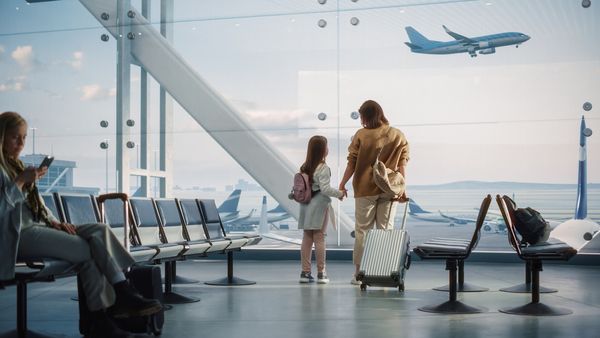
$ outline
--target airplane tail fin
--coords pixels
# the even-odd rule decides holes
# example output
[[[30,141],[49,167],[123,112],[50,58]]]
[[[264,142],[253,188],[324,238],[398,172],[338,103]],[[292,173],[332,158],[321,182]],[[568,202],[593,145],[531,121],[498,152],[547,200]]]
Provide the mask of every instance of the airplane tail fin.
[[[232,192],[218,208],[218,212],[221,213],[229,213],[237,211],[241,194],[241,189],[237,189]]]
[[[270,231],[269,225],[267,219],[267,197],[263,196],[261,209],[259,225],[258,230],[259,234],[263,234],[271,232]]]
[[[424,210],[411,198],[409,201],[409,210],[411,214],[417,214],[430,213]]]
[[[592,135],[592,130],[586,127],[585,120],[583,116],[582,117],[580,127],[580,137],[578,179],[578,185],[577,198],[574,219],[585,219],[587,216],[587,159],[586,138]]]
[[[430,40],[420,33],[417,30],[410,26],[406,26],[405,29],[408,35],[410,42],[410,43],[406,42],[405,44],[411,48],[412,49],[422,49],[426,46],[430,45],[436,41],[434,41]]]

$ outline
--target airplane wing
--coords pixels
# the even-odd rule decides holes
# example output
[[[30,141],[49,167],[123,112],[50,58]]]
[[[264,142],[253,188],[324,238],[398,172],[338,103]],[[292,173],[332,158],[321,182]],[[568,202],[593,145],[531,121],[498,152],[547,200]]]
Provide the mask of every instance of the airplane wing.
[[[300,245],[302,244],[302,240],[298,239],[291,238],[276,234],[269,232],[270,233],[265,233],[261,234],[262,237],[279,241],[289,243]]]
[[[243,216],[230,218],[225,220],[222,218],[223,225],[224,224],[233,224],[249,219],[253,214],[255,210],[256,209],[252,209],[247,215]],[[239,211],[238,213],[234,216],[238,216],[239,215]]]
[[[455,217],[447,215],[442,212],[438,210],[439,214],[444,218],[445,218],[458,224],[476,223],[476,219],[467,218]]]
[[[477,41],[474,40],[457,33],[450,31],[444,24],[443,27],[447,34],[448,34],[456,40],[464,44],[468,45],[473,44],[477,44]]]

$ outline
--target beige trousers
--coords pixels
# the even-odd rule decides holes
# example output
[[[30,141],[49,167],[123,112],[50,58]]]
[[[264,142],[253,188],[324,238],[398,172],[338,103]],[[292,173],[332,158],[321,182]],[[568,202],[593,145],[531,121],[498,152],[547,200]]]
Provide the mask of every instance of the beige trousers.
[[[355,198],[355,239],[353,255],[353,263],[358,266],[361,261],[364,249],[364,240],[368,230],[373,229],[374,225],[378,229],[387,229],[393,227],[393,221],[395,216],[397,203],[392,203],[391,198],[389,194],[380,194],[380,195],[361,197]]]
[[[115,302],[115,293],[109,281],[134,263],[133,258],[127,252],[107,225],[101,224],[88,224],[75,227],[78,235],[71,235],[66,232],[43,226],[32,226],[21,230],[18,252],[18,256],[23,258],[32,257],[46,257],[62,259],[72,263],[80,264],[79,274],[81,278],[83,290],[85,294],[89,310],[94,311],[110,307]]]
[[[325,224],[322,229],[316,230],[304,230],[301,248],[301,263],[303,272],[311,272],[311,264],[312,248],[314,243],[317,268],[317,272],[325,272],[326,250],[326,243],[327,225]]]

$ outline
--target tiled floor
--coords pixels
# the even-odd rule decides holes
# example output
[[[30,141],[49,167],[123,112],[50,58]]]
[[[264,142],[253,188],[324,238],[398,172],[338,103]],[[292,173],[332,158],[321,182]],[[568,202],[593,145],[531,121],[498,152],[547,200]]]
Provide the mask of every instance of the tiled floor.
[[[558,293],[541,295],[542,302],[572,309],[574,314],[557,317],[539,317],[508,315],[497,311],[501,307],[522,305],[530,301],[530,295],[499,292],[500,288],[522,283],[524,279],[524,265],[520,263],[492,263],[466,262],[466,281],[491,288],[488,292],[459,294],[458,298],[468,304],[488,307],[489,312],[471,315],[441,315],[417,311],[420,306],[446,301],[449,294],[431,290],[434,286],[446,285],[448,276],[443,262],[414,261],[406,277],[406,291],[403,295],[395,289],[370,287],[365,293],[349,283],[353,267],[349,261],[328,261],[328,270],[331,283],[327,285],[302,285],[298,283],[299,261],[237,261],[235,267],[236,276],[257,281],[256,285],[231,287],[209,286],[202,283],[175,286],[175,292],[201,298],[200,302],[173,306],[165,315],[166,319],[162,337],[251,337],[270,338],[323,337],[470,337],[559,337],[600,338],[600,268],[596,266],[583,266],[546,264],[541,275],[542,285],[559,289]],[[37,283],[29,286],[29,328],[39,332],[55,334],[60,337],[78,337],[78,304],[70,299],[76,292],[74,279],[70,278],[51,283]],[[178,263],[178,275],[206,281],[225,276],[225,261],[206,260]],[[0,292],[0,333],[15,329],[15,288],[10,287]]]

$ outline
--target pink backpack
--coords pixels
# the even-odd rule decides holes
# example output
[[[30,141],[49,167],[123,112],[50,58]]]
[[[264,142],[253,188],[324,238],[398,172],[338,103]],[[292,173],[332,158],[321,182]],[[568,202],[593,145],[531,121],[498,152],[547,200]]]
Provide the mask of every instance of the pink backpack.
[[[312,195],[312,191],[311,186],[308,175],[304,173],[298,172],[294,176],[292,191],[290,197],[297,202],[303,204],[307,204],[310,202]]]

